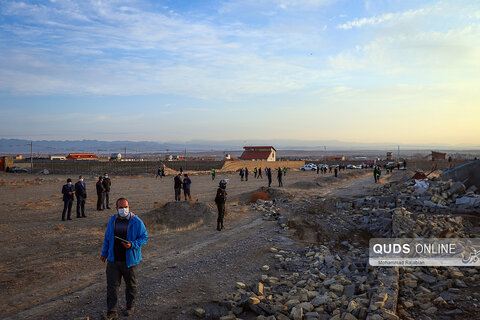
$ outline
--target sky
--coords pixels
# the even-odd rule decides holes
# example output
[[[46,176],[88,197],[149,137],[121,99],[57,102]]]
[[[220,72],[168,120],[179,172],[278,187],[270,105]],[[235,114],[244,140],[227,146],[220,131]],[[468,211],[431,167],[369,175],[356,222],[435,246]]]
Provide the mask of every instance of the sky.
[[[0,1],[0,138],[47,139],[80,139],[154,141],[289,139],[322,140],[419,145],[444,144],[459,146],[480,146],[480,2],[469,0],[443,1],[377,0],[254,0],[212,1],[183,0],[68,1]]]

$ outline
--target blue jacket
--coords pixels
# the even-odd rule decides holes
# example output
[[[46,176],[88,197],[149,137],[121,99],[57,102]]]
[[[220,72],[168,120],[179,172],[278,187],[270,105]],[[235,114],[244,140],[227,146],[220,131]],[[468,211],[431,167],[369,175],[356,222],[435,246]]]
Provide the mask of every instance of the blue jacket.
[[[130,221],[128,227],[126,240],[132,244],[131,248],[126,249],[126,262],[128,268],[136,265],[142,260],[141,251],[141,247],[147,243],[148,237],[147,231],[144,224],[141,219],[137,217],[134,213],[131,213]],[[110,220],[106,230],[101,257],[106,257],[109,261],[115,261],[114,256],[114,224],[119,214],[115,214]]]

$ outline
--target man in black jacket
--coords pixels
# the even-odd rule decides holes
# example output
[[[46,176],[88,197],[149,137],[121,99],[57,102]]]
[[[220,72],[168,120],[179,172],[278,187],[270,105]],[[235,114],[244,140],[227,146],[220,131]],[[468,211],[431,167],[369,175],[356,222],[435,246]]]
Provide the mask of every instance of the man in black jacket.
[[[225,206],[227,194],[226,189],[226,185],[228,181],[227,179],[222,179],[219,183],[219,188],[217,189],[217,193],[215,198],[215,202],[217,205],[218,212],[217,225],[217,230],[220,231],[224,228],[223,221],[225,213]]]
[[[75,185],[75,193],[77,200],[77,204],[76,208],[77,218],[86,217],[85,212],[85,204],[87,196],[86,185],[85,185],[83,176],[79,176],[79,180]]]
[[[105,190],[103,184],[103,178],[104,177],[100,176],[98,181],[96,184],[97,198],[97,209],[98,211],[102,211],[102,205],[104,201],[104,192]]]
[[[111,209],[109,206],[109,194],[111,187],[111,181],[109,177],[108,178],[108,173],[105,173],[104,176],[102,184],[103,184],[105,190],[104,191],[104,202],[102,203],[102,207],[103,209],[108,208],[106,209]],[[106,206],[105,204],[106,202]]]
[[[182,179],[182,175],[183,174],[179,173],[175,176],[174,181],[175,201],[180,201],[181,199],[180,200],[181,191],[183,183]]]
[[[68,209],[68,211],[67,219],[72,221],[71,216],[71,212],[72,206],[74,199],[75,188],[72,184],[72,181],[69,177],[67,180],[67,184],[63,185],[62,190],[64,204],[64,208],[62,214],[62,221],[65,221],[65,215]]]

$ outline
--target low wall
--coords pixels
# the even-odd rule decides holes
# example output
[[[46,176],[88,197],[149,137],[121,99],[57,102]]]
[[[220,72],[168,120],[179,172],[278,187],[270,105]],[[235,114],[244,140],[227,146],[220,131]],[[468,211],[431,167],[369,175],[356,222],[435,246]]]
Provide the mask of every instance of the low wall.
[[[441,174],[441,178],[447,180],[451,179],[454,181],[459,181],[464,182],[467,187],[474,185],[480,189],[480,160],[476,160],[447,171]]]
[[[273,169],[280,167],[282,168],[285,167],[290,169],[295,168],[297,169],[305,165],[305,161],[277,161],[273,162],[263,161],[225,161],[225,165],[218,172],[234,172],[242,168],[247,168],[253,175],[253,170],[255,167],[264,169],[265,167],[269,167]]]
[[[222,168],[225,162],[224,160],[220,161],[204,160],[192,160],[190,161],[164,161],[165,166],[176,171],[179,171],[181,167],[185,171],[209,171],[213,168],[217,170]]]
[[[112,174],[118,175],[149,174],[156,174],[158,168],[162,166],[162,161],[150,161],[128,162],[111,162],[89,161],[47,161],[43,162],[33,162],[33,170],[35,174],[46,169],[52,174],[81,174],[85,175],[89,174],[100,175],[106,172]]]

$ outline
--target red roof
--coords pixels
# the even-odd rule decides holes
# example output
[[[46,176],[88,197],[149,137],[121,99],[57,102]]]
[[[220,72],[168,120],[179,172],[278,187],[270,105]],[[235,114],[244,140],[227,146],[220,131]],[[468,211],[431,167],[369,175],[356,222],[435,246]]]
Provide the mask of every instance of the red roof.
[[[275,150],[276,152],[276,149],[272,146],[245,146],[244,149],[260,149],[260,148],[262,149],[266,148]]]
[[[95,154],[91,153],[71,153],[65,158],[68,159],[98,159],[98,158]]]
[[[246,160],[254,160],[258,159],[263,160],[267,160],[269,157],[271,153],[271,151],[244,151],[240,157],[239,158],[239,159]]]

